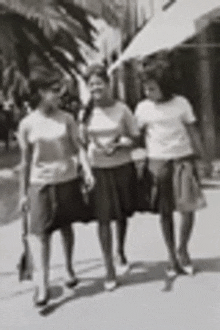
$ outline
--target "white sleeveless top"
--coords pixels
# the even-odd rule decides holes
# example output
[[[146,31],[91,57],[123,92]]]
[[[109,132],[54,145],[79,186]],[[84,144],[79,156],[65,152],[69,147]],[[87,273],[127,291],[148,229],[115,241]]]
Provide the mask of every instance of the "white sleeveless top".
[[[62,111],[57,111],[53,116],[46,116],[38,110],[36,110],[22,120],[20,124],[19,133],[19,140],[21,148],[25,148],[28,145],[32,147],[32,155],[30,179],[30,184],[54,184],[68,181],[77,177],[77,163],[78,141],[78,132],[76,123],[71,115]]]

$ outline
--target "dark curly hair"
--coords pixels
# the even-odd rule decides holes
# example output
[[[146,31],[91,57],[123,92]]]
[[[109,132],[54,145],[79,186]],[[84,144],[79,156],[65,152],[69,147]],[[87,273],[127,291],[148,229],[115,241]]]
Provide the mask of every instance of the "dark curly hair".
[[[163,101],[168,101],[173,98],[173,97],[175,93],[175,82],[172,70],[171,65],[166,55],[164,58],[161,54],[157,56],[156,55],[148,58],[149,59],[145,60],[144,67],[142,74],[141,73],[143,83],[147,83],[149,81],[155,81],[158,85],[163,95]]]

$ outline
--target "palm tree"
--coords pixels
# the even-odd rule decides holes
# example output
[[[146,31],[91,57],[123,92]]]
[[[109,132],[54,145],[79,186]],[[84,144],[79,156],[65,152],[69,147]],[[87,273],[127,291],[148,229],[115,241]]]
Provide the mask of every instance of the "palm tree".
[[[36,57],[46,66],[57,66],[62,70],[74,76],[75,71],[79,72],[81,64],[85,63],[84,48],[94,48],[94,34],[96,30],[90,21],[87,12],[69,0],[31,0],[0,0],[0,53],[2,58],[4,75],[4,88],[7,92],[17,88],[23,90],[26,86],[30,71],[30,58]]]
[[[5,60],[11,61],[11,56],[15,60],[19,67],[26,76],[27,72],[27,58],[31,52],[35,52],[44,60],[50,56],[61,65],[67,72],[70,65],[77,69],[78,64],[85,62],[82,47],[85,46],[94,47],[94,43],[93,32],[95,29],[89,20],[85,11],[78,6],[74,5],[73,1],[63,0],[43,0],[36,2],[33,0],[0,0],[0,49]],[[65,56],[65,52],[72,55],[72,60]]]

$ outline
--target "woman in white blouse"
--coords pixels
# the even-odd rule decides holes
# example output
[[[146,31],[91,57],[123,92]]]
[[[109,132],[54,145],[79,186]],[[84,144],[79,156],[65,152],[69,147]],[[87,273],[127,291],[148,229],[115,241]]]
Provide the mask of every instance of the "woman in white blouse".
[[[181,272],[192,274],[194,270],[188,251],[188,245],[192,232],[194,221],[194,211],[206,205],[202,196],[200,188],[198,174],[196,168],[196,160],[195,155],[199,155],[204,162],[207,170],[210,170],[210,163],[202,145],[196,125],[196,118],[193,112],[191,104],[185,97],[174,94],[172,86],[172,76],[169,66],[155,60],[145,68],[143,75],[143,82],[146,99],[138,104],[135,112],[138,122],[140,130],[144,131],[147,156],[147,162],[142,166],[146,166],[152,178],[151,197],[151,209],[155,212],[160,214],[161,220],[162,231],[169,257],[169,265],[167,269],[167,275],[172,277]],[[182,215],[182,223],[180,231],[180,244],[176,252],[174,232],[173,215],[174,210],[180,211]]]

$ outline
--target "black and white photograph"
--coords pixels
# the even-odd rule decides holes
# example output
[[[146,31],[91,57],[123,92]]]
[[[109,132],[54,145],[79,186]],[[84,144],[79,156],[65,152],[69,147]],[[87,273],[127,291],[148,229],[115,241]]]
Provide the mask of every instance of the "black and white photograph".
[[[220,0],[0,0],[0,330],[9,330],[220,330],[220,8]]]

